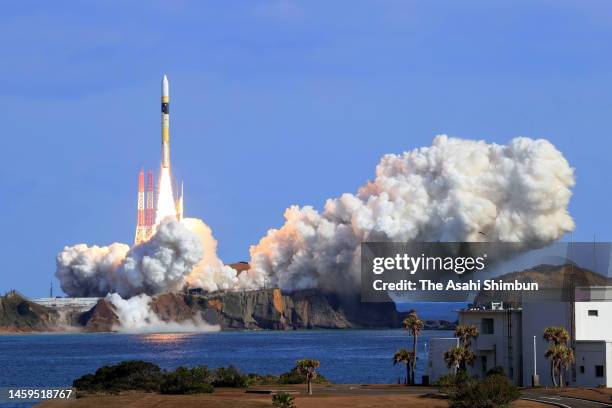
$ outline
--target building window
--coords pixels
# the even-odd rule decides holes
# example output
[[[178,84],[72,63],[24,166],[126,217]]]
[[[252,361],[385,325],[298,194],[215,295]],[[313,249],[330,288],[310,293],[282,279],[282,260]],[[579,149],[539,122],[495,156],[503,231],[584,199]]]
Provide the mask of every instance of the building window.
[[[580,373],[583,374],[585,373],[585,369],[584,365],[581,365],[580,368]]]
[[[482,328],[482,334],[494,334],[494,319],[488,318],[483,318],[481,322]]]
[[[596,365],[595,368],[595,376],[598,377],[604,377],[604,366],[602,365]]]
[[[598,310],[588,310],[588,316],[593,316],[597,317],[598,315]]]

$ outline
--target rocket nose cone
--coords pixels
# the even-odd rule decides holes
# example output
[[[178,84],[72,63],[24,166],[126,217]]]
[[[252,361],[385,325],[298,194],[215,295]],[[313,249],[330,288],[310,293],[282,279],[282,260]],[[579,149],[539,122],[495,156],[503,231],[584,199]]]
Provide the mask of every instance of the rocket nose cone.
[[[164,75],[162,81],[162,96],[169,96],[169,85],[168,80],[166,75]]]

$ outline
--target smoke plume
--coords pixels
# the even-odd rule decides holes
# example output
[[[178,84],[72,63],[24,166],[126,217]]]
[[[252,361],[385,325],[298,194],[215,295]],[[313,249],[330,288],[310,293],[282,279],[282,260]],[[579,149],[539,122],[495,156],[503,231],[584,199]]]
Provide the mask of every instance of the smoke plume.
[[[152,298],[144,294],[137,295],[128,299],[124,299],[116,293],[106,295],[106,299],[114,306],[121,325],[113,327],[113,330],[125,332],[153,332],[157,333],[164,332],[186,332],[219,331],[220,327],[207,324],[202,319],[197,316],[189,320],[178,322],[172,321],[168,322],[160,320],[150,306]]]
[[[168,221],[161,224],[152,238],[148,241],[134,247],[127,253],[126,257],[117,272],[120,279],[116,288],[118,293],[122,295],[131,295],[144,292],[153,294],[165,291],[175,291],[180,289],[183,285],[185,277],[192,271],[194,266],[203,258],[202,244],[197,235],[189,230],[186,226],[176,221]]]
[[[115,292],[124,297],[128,297],[142,293],[153,294],[180,289],[186,278],[203,257],[202,244],[198,236],[178,221],[163,221],[150,240],[130,249],[127,245],[116,243],[106,247],[89,247],[83,244],[64,248],[56,257],[56,276],[59,280],[63,291],[70,296],[104,296],[108,293]]]
[[[523,249],[535,248],[558,239],[575,227],[567,209],[574,180],[573,170],[560,152],[548,141],[521,137],[513,139],[506,145],[438,136],[430,147],[419,148],[399,155],[391,154],[383,156],[376,169],[376,178],[361,187],[355,195],[347,193],[327,201],[321,213],[309,206],[291,206],[285,212],[285,224],[278,229],[271,229],[251,250],[251,269],[239,274],[216,256],[217,244],[209,227],[200,220],[164,221],[150,240],[132,248],[125,244],[115,243],[106,247],[79,245],[64,248],[57,256],[57,276],[65,293],[71,296],[104,296],[108,293],[117,293],[124,298],[141,294],[150,295],[180,289],[186,284],[210,291],[260,288],[266,283],[290,290],[316,287],[335,291],[355,288],[359,279],[359,244],[364,241],[463,241],[520,242]]]
[[[236,270],[229,266],[224,264],[217,256],[217,242],[214,238],[211,230],[202,220],[193,218],[187,218],[182,221],[188,229],[193,232],[199,237],[204,255],[201,261],[195,265],[192,272],[187,276],[186,281],[191,287],[200,287],[207,291],[225,290],[246,289],[256,287],[247,279],[249,275],[245,273],[238,275]]]
[[[359,278],[359,244],[363,241],[491,241],[520,242],[526,250],[558,239],[575,227],[567,209],[574,180],[573,170],[560,152],[548,141],[521,137],[513,139],[506,145],[488,144],[484,142],[452,138],[442,135],[435,138],[432,146],[416,149],[399,155],[391,154],[383,156],[376,169],[376,178],[362,186],[356,194],[346,194],[327,201],[321,214],[310,206],[292,206],[285,211],[285,224],[278,229],[271,229],[251,250],[251,270],[239,279],[254,286],[261,286],[265,280],[288,290],[316,287],[334,290],[355,286]]]
[[[56,276],[60,282],[62,290],[69,296],[80,296],[85,297],[102,296],[115,290],[116,282],[116,271],[120,266],[129,250],[129,246],[121,243],[114,243],[109,246],[94,246],[90,247],[85,244],[80,244],[65,247],[56,257]]]

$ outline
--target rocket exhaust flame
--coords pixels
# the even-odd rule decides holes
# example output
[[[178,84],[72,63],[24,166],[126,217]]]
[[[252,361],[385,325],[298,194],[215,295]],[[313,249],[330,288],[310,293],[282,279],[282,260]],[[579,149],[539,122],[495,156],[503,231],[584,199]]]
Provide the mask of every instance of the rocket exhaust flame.
[[[177,219],[176,205],[174,199],[170,169],[162,166],[160,170],[157,207],[156,214],[155,225],[159,225],[165,218]]]

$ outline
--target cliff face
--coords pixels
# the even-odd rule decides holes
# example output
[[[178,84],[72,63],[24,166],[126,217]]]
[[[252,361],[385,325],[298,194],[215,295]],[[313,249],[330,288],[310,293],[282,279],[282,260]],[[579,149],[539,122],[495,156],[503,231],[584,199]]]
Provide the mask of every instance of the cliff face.
[[[196,318],[211,324],[220,326],[223,330],[252,329],[285,330],[323,328],[328,329],[351,328],[399,328],[405,314],[398,313],[393,303],[361,303],[358,295],[341,295],[325,293],[315,290],[304,290],[284,294],[278,288],[243,292],[219,292],[201,295],[190,295],[179,293],[167,293],[153,297],[150,307],[162,321],[181,322]],[[0,331],[51,331],[66,330],[66,320],[76,329],[91,332],[103,332],[112,331],[121,324],[114,305],[104,299],[100,299],[92,309],[83,313],[77,313],[69,319],[62,318],[56,310],[38,305],[16,294],[10,294],[0,298]],[[439,329],[453,329],[452,323],[437,321],[426,321],[426,328]]]
[[[13,290],[0,298],[0,332],[29,332],[50,331],[61,330],[58,326],[60,323],[60,317],[57,311],[34,303],[26,299]]]
[[[105,299],[100,299],[93,308],[88,311],[81,314],[78,320],[79,325],[83,328],[84,331],[91,332],[105,332],[112,331],[114,327],[118,326],[120,322],[113,305]]]
[[[200,296],[188,296],[188,302],[193,304],[204,313],[210,323],[220,324],[223,329],[299,329],[322,328],[370,328],[399,327],[401,317],[393,304],[373,303],[361,304],[358,296],[342,296],[324,293],[314,290],[306,290],[283,294],[279,289],[255,290],[254,291],[217,293]],[[216,316],[211,319],[211,310],[216,311]]]

